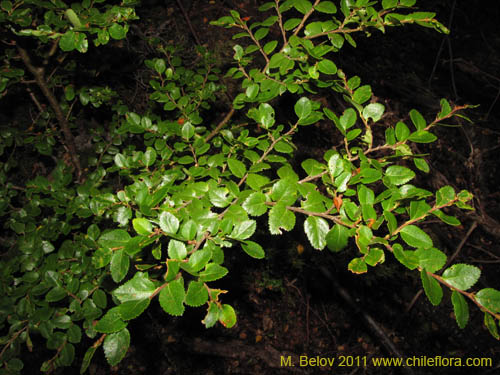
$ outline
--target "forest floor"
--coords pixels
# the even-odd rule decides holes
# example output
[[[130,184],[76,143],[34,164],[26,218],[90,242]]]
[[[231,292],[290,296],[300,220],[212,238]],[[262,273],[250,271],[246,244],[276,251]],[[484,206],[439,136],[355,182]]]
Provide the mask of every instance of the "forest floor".
[[[238,323],[232,330],[221,327],[205,330],[201,323],[205,311],[190,308],[182,318],[169,317],[159,308],[153,308],[130,325],[132,340],[130,352],[118,366],[110,370],[101,353],[90,367],[91,374],[375,374],[466,374],[477,372],[465,367],[375,367],[371,359],[401,356],[406,357],[493,358],[493,368],[481,368],[480,373],[497,373],[500,362],[500,345],[483,326],[483,313],[471,307],[470,323],[463,331],[458,328],[453,316],[448,291],[439,307],[432,306],[421,291],[421,282],[416,274],[402,272],[402,266],[391,259],[386,260],[386,267],[377,267],[364,276],[353,275],[345,269],[351,253],[333,254],[312,249],[301,231],[295,230],[285,236],[271,238],[264,233],[258,234],[266,244],[267,259],[259,261],[228,252],[226,262],[232,273],[217,285],[230,290],[223,301],[233,305],[238,312]],[[479,287],[498,287],[500,283],[499,263],[500,177],[497,155],[500,147],[500,34],[495,31],[500,10],[496,4],[487,9],[477,1],[440,2],[419,0],[421,9],[436,11],[438,19],[453,30],[449,37],[417,26],[389,30],[385,35],[357,36],[358,48],[344,46],[335,62],[350,76],[359,75],[363,82],[371,85],[375,94],[387,109],[386,123],[400,118],[408,119],[408,111],[415,107],[429,119],[438,113],[440,97],[458,104],[481,104],[466,113],[473,120],[456,122],[457,127],[438,128],[439,141],[429,145],[420,146],[419,152],[426,153],[432,172],[419,175],[419,185],[433,189],[448,184],[457,190],[468,189],[475,195],[473,213],[455,212],[463,224],[458,227],[449,227],[437,221],[427,221],[425,226],[439,247],[450,256],[456,252],[455,263],[466,262],[478,266],[483,273]],[[174,45],[193,45],[195,36],[210,50],[217,50],[229,65],[232,55],[233,31],[210,26],[209,22],[229,13],[231,3],[235,3],[242,16],[259,18],[258,1],[218,1],[196,0],[178,2],[156,2],[142,9],[137,28],[132,28],[124,48],[128,48],[143,35],[155,35]],[[307,127],[308,135],[296,140],[300,158],[313,157],[332,147],[334,135],[330,124]],[[148,92],[138,83],[123,89],[139,109]],[[299,366],[308,358],[313,360],[318,357],[334,359],[333,366]],[[189,27],[178,3],[182,3],[194,32]],[[340,105],[327,96],[326,102]]]

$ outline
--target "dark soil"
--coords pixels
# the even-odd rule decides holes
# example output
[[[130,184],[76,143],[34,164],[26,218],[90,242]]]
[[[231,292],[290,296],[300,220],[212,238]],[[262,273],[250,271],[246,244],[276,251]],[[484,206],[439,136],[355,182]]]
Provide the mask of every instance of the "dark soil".
[[[337,254],[312,250],[300,229],[281,237],[261,236],[268,257],[262,261],[252,260],[237,249],[227,251],[227,266],[232,272],[216,286],[230,290],[222,300],[234,306],[238,314],[238,324],[232,329],[216,328],[205,330],[200,322],[204,315],[203,309],[188,309],[183,318],[170,318],[157,305],[129,326],[132,339],[130,352],[117,367],[109,369],[100,350],[89,369],[91,374],[405,374],[450,374],[497,373],[500,362],[500,346],[483,326],[483,313],[471,306],[470,324],[461,331],[455,322],[448,292],[439,307],[432,306],[423,294],[415,300],[422,286],[417,273],[405,273],[400,265],[389,258],[384,266],[371,269],[366,276],[355,276],[345,269],[355,250]],[[449,36],[416,26],[388,30],[386,35],[356,36],[358,48],[344,47],[336,62],[349,75],[358,74],[388,109],[387,123],[399,118],[407,118],[410,108],[417,108],[428,119],[433,119],[439,108],[439,98],[446,98],[457,104],[477,104],[481,105],[467,112],[473,123],[462,120],[454,127],[440,128],[438,143],[420,146],[419,152],[428,153],[431,173],[419,175],[419,185],[435,189],[448,183],[457,190],[468,189],[475,194],[473,213],[456,212],[463,225],[451,227],[429,220],[426,227],[440,248],[450,256],[459,248],[455,263],[468,262],[483,269],[480,287],[499,287],[498,264],[500,260],[499,232],[500,204],[498,158],[500,131],[500,35],[498,31],[500,8],[496,2],[418,0],[422,9],[436,11],[438,18],[452,30]],[[166,41],[186,46],[187,55],[194,38],[176,1],[152,2],[141,10],[141,18],[120,50],[134,56],[134,70],[151,53],[141,41],[141,35],[157,34]],[[210,26],[209,21],[227,14],[231,3],[237,4],[241,15],[258,18],[257,1],[221,1],[191,0],[182,3],[200,40],[210,49],[218,50],[222,61],[230,62],[232,51],[231,31]],[[372,358],[393,357],[398,353],[405,357],[492,358],[494,366],[475,369],[464,367],[375,367],[371,365]],[[296,140],[300,151],[299,158],[316,157],[338,142],[328,124],[309,127],[307,136]],[[138,111],[148,97],[137,69],[131,79],[125,82],[118,74],[109,78],[120,85]],[[300,366],[300,356],[335,358],[334,366]],[[332,98],[324,97],[330,106],[341,105]],[[294,367],[283,367],[289,355]],[[372,318],[374,325],[366,323],[366,315]],[[347,293],[354,304],[346,301]]]

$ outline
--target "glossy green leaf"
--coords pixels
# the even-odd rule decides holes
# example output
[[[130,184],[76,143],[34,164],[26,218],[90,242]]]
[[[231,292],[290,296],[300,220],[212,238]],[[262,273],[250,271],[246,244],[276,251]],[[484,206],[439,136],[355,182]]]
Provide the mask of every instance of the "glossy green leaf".
[[[200,281],[206,282],[213,281],[217,280],[225,276],[228,272],[227,268],[226,268],[215,263],[209,263],[205,268],[205,270],[199,273]]]
[[[282,203],[279,203],[273,206],[269,212],[269,230],[271,234],[281,234],[281,228],[287,231],[291,231],[295,225],[296,219],[294,213],[286,209],[286,205]]]
[[[369,265],[371,266],[375,266],[380,263],[384,263],[385,259],[385,254],[383,250],[378,248],[370,248],[367,254],[363,257],[365,262]]]
[[[303,119],[310,115],[312,111],[312,104],[309,98],[305,97],[301,97],[296,103],[294,107],[295,113],[299,119]]]
[[[104,333],[112,333],[120,331],[128,325],[122,320],[122,316],[120,315],[118,307],[109,310],[97,323],[94,328],[97,332]]]
[[[116,229],[105,233],[99,238],[98,242],[100,245],[109,249],[114,249],[124,247],[128,242],[131,238],[128,232],[122,229]]]
[[[262,247],[258,243],[251,241],[246,241],[242,243],[242,247],[245,252],[250,256],[257,259],[262,259],[265,257],[265,253]]]
[[[413,109],[410,112],[410,117],[413,123],[417,130],[423,130],[427,125],[426,121],[425,120],[421,114],[417,110]]]
[[[436,192],[436,206],[444,206],[452,202],[455,198],[456,197],[454,189],[450,186],[445,186],[441,188]]]
[[[334,62],[328,59],[322,59],[318,64],[318,70],[322,73],[332,75],[337,73],[337,67]]]
[[[427,131],[421,130],[413,133],[408,137],[408,141],[409,140],[416,143],[429,143],[433,142],[438,139],[437,138],[434,134]]]
[[[181,316],[184,312],[185,308],[184,305],[185,293],[183,277],[170,282],[160,291],[159,298],[159,302],[164,311],[171,315],[176,316]]]
[[[427,249],[432,247],[433,245],[432,239],[422,230],[418,227],[414,225],[409,225],[402,228],[400,232],[402,239],[409,245],[413,247],[418,248]]]
[[[382,0],[382,5],[383,9],[387,9],[396,7],[398,3],[398,0]]]
[[[172,238],[169,242],[168,247],[168,254],[170,259],[174,259],[181,260],[185,259],[187,255],[187,251],[186,247],[184,243],[173,239]]]
[[[403,250],[402,246],[399,244],[394,244],[393,249],[393,251],[394,255],[399,262],[409,269],[412,270],[416,269],[419,265],[419,258],[415,251],[409,251]]]
[[[335,4],[331,1],[321,1],[320,3],[315,6],[315,10],[319,11],[320,12],[330,14],[334,14],[337,12],[337,8]]]
[[[144,311],[150,304],[150,298],[145,298],[147,299],[126,301],[118,306],[118,311],[120,315],[123,320],[129,320],[134,319],[141,315]]]
[[[395,133],[397,140],[401,142],[407,140],[410,134],[410,131],[406,124],[402,123],[404,122],[399,121],[396,125]]]
[[[415,173],[408,168],[402,166],[394,165],[387,168],[385,172],[385,178],[392,184],[397,185],[401,185],[407,183],[415,177]]]
[[[342,250],[347,246],[349,237],[350,237],[349,233],[349,229],[339,224],[335,224],[332,228],[327,234],[325,238],[328,249],[333,252],[338,252]]]
[[[424,290],[425,293],[431,303],[435,306],[439,305],[442,299],[443,293],[442,289],[439,283],[433,277],[429,276],[426,270],[422,270],[420,274],[421,274],[421,278]]]
[[[159,224],[161,229],[165,232],[170,234],[174,234],[178,232],[177,231],[179,227],[179,221],[176,216],[169,212],[162,212],[159,217]]]
[[[123,280],[123,279],[127,274],[129,269],[130,263],[130,259],[128,254],[122,249],[121,249],[114,252],[112,257],[110,266],[111,274],[112,278],[114,282],[118,283]]]
[[[123,359],[129,348],[130,342],[130,334],[126,327],[120,331],[106,336],[104,340],[103,347],[106,359],[111,366],[115,366]]]
[[[220,310],[217,304],[213,302],[210,302],[209,305],[207,313],[205,317],[202,322],[205,326],[206,328],[210,328],[214,326],[218,320],[220,315]]]
[[[421,267],[428,271],[433,273],[441,269],[445,264],[447,259],[446,254],[439,250],[431,247],[426,249],[420,248],[415,251],[415,254],[418,258],[420,268]]]
[[[185,303],[190,306],[196,307],[200,306],[204,304],[208,301],[208,292],[206,287],[204,283],[196,281],[191,281],[188,287],[187,294],[186,293]]]
[[[339,123],[342,131],[345,132],[356,123],[357,117],[355,110],[352,108],[347,108],[342,115],[339,120]]]
[[[148,298],[152,295],[156,288],[153,282],[149,280],[147,273],[137,272],[136,273],[133,278],[122,285],[116,289],[113,293],[114,296],[123,303],[127,301],[142,300]]]
[[[476,293],[475,297],[476,301],[486,308],[496,313],[500,312],[500,291],[496,290],[492,288],[485,288]]]
[[[372,95],[372,91],[370,86],[368,85],[364,85],[355,90],[355,91],[352,98],[355,102],[359,104],[363,104],[364,103],[370,99]]]
[[[362,112],[363,116],[366,120],[370,119],[370,118],[375,122],[379,121],[384,113],[385,109],[384,105],[380,103],[371,103],[364,107],[364,108]]]
[[[484,312],[484,323],[486,327],[490,333],[496,340],[500,340],[500,336],[498,330],[498,326],[496,321],[488,312]]]
[[[219,320],[224,327],[228,328],[232,328],[236,323],[236,314],[232,306],[231,306],[227,304],[223,304],[221,307],[219,316]]]
[[[236,177],[241,178],[245,175],[246,171],[246,167],[244,163],[236,159],[232,158],[228,160],[228,165],[230,170]]]
[[[452,286],[464,291],[468,289],[474,285],[478,280],[481,274],[480,269],[471,265],[465,264],[455,264],[444,271],[442,277],[446,282]]]
[[[469,318],[469,312],[468,305],[464,297],[458,291],[453,291],[451,297],[455,318],[459,328],[463,329],[467,325]]]
[[[327,221],[321,217],[315,216],[309,216],[306,220],[304,224],[304,230],[313,248],[318,250],[322,250],[326,245],[326,236],[330,229]]]
[[[92,358],[98,347],[90,346],[87,350],[84,355],[80,369],[80,374],[84,374],[87,370],[90,365]]]
[[[132,222],[134,228],[139,235],[148,236],[152,231],[152,224],[147,219],[143,218],[134,218]]]
[[[360,274],[368,272],[367,271],[367,265],[363,258],[354,258],[349,262],[348,266],[348,270],[356,274]]]
[[[256,221],[254,220],[246,220],[236,224],[233,229],[233,230],[229,236],[230,238],[242,241],[247,239],[252,236],[256,229]]]

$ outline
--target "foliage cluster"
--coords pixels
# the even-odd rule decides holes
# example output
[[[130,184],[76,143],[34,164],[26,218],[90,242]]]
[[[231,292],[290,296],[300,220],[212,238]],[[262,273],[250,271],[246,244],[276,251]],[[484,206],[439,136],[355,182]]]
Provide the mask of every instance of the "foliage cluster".
[[[208,328],[219,322],[230,329],[236,322],[235,309],[223,301],[223,291],[212,284],[229,273],[223,262],[226,251],[240,251],[258,259],[265,258],[265,247],[251,239],[257,228],[257,217],[266,215],[269,234],[278,235],[295,227],[297,214],[305,216],[304,230],[313,249],[339,252],[351,245],[358,252],[346,267],[358,275],[383,264],[386,256],[394,256],[405,268],[419,272],[426,295],[437,306],[443,298],[443,287],[449,289],[458,326],[463,328],[468,322],[470,301],[484,311],[485,323],[492,335],[499,338],[500,292],[492,288],[470,291],[481,275],[479,268],[466,264],[447,265],[447,255],[435,247],[430,236],[422,228],[422,221],[432,215],[453,226],[460,222],[446,212],[450,205],[469,210],[470,193],[445,186],[434,193],[411,184],[417,173],[430,172],[424,156],[414,154],[410,143],[429,143],[438,139],[432,130],[459,115],[464,107],[451,106],[444,98],[436,118],[429,122],[416,110],[410,111],[410,124],[400,121],[386,126],[384,105],[374,99],[370,85],[362,85],[359,76],[347,77],[335,63],[335,56],[346,43],[357,46],[353,35],[413,24],[448,32],[430,13],[415,10],[415,0],[272,1],[261,6],[262,20],[253,23],[233,11],[212,24],[238,30],[234,37],[246,41],[234,46],[234,64],[225,75],[239,81],[241,89],[224,119],[214,126],[204,119],[224,89],[219,68],[208,52],[199,47],[200,64],[193,66],[183,63],[173,47],[151,40],[159,55],[145,62],[150,71],[150,107],[144,115],[130,111],[111,88],[82,86],[73,78],[77,74],[76,53],[92,53],[88,39],[97,47],[126,37],[130,22],[136,19],[133,0],[110,6],[103,0],[66,4],[61,1],[1,1],[0,6],[0,28],[4,42],[9,44],[0,74],[0,94],[6,99],[21,84],[36,84],[40,91],[29,91],[40,112],[26,130],[8,122],[1,127],[0,213],[4,224],[4,251],[0,264],[1,291],[0,310],[0,374],[17,373],[23,369],[23,352],[37,350],[33,343],[43,338],[54,354],[42,364],[42,372],[73,364],[76,346],[87,338],[94,340],[84,356],[81,372],[85,372],[96,350],[102,345],[109,364],[117,365],[127,353],[131,338],[126,325],[157,301],[167,314],[182,316],[186,306],[206,308],[203,324]],[[290,161],[295,150],[293,135],[320,121],[329,123],[343,138],[341,147],[329,149],[320,160],[306,159],[296,171]],[[112,122],[87,129],[91,153],[83,165],[74,136],[79,112],[102,106],[114,116]],[[55,158],[58,164],[48,173],[39,172],[22,186],[15,185],[19,156],[28,152]],[[313,98],[317,93],[340,96],[346,103],[344,110],[329,108]],[[277,107],[275,99],[286,93],[295,97],[293,108]],[[290,111],[295,120],[281,124],[275,111]],[[248,123],[233,122],[235,112],[247,115]]]

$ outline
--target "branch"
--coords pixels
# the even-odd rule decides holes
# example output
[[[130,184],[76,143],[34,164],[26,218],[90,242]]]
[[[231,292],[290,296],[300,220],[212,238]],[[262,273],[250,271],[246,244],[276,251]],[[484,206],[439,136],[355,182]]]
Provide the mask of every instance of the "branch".
[[[82,172],[76,149],[74,138],[70,130],[68,122],[62,111],[61,107],[54,94],[49,88],[47,82],[44,77],[44,69],[36,67],[32,64],[31,60],[26,50],[17,44],[17,48],[20,56],[24,64],[33,75],[37,84],[53,109],[59,124],[63,132],[65,141],[71,160],[76,172],[77,179],[80,180]]]

